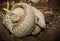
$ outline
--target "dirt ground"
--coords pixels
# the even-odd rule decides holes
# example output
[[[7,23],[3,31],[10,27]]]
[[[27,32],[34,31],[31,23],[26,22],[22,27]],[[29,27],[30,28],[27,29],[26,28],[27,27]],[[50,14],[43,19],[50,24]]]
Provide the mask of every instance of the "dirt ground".
[[[11,35],[6,29],[3,25],[2,20],[3,20],[0,16],[0,41],[59,41],[60,39],[60,12],[59,14],[56,10],[52,15],[52,13],[48,13],[44,14],[45,16],[46,23],[47,25],[47,29],[46,29],[38,34],[39,35],[34,36],[30,36],[22,38],[18,38],[11,36]],[[37,8],[39,9],[38,6]]]

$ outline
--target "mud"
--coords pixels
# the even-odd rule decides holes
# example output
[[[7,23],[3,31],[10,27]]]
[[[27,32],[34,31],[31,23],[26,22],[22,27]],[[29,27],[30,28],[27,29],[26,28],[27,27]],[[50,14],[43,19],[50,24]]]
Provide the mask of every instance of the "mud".
[[[60,39],[60,12],[59,14],[56,10],[53,14],[49,13],[43,14],[45,15],[46,25],[47,23],[47,28],[39,33],[39,34],[35,36],[30,36],[32,35],[25,37],[21,38],[17,38],[12,35],[11,36],[11,32],[10,34],[9,32],[3,25],[2,20],[3,20],[0,16],[0,41],[59,41]],[[39,9],[41,7],[36,7]]]

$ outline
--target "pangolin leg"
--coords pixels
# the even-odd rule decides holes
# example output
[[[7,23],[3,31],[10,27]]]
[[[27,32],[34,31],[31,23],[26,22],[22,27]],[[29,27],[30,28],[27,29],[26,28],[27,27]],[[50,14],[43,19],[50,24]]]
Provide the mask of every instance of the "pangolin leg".
[[[35,29],[33,30],[32,35],[37,35],[41,30],[41,28],[37,25],[35,25]]]

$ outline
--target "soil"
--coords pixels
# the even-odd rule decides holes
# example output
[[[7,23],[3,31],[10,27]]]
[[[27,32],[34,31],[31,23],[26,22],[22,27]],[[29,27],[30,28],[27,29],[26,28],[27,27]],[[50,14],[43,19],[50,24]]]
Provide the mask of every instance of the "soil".
[[[21,38],[18,38],[11,35],[11,33],[9,33],[9,32],[3,25],[2,20],[3,20],[0,16],[0,41],[59,41],[60,39],[60,13],[59,13],[56,11],[52,13],[44,13],[45,19],[46,20],[47,28],[39,33],[38,35],[34,36],[29,36]],[[36,5],[36,8],[40,9],[39,3],[37,7]],[[46,9],[47,10],[42,9],[43,13],[45,11],[49,11]]]

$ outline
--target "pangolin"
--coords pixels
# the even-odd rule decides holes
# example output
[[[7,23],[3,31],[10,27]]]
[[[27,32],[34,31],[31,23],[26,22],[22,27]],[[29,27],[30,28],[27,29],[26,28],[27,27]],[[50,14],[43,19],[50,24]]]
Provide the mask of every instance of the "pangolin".
[[[38,34],[39,31],[35,30],[38,28],[35,27],[37,23],[41,28],[46,28],[45,20],[44,17],[43,13],[39,11],[39,10],[34,7],[31,6],[26,3],[18,3],[14,5],[11,10],[11,14],[6,14],[3,20],[3,24],[8,28],[6,29],[9,29],[12,34],[17,37],[23,37],[31,34],[35,35],[33,34]],[[39,27],[38,29],[40,29]]]

